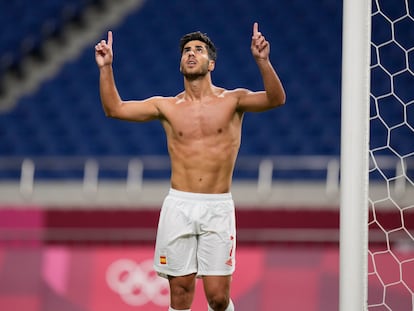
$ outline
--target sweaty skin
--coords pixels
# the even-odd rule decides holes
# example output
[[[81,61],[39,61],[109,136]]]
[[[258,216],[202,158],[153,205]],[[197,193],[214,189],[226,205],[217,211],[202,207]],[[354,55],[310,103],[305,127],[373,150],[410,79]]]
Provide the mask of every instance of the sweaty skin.
[[[242,113],[237,111],[237,91],[226,91],[220,88],[212,87],[211,94],[196,102],[186,99],[184,94],[180,94],[161,108],[163,118],[161,119],[166,133],[172,168],[171,183],[172,188],[184,191],[200,193],[229,193],[234,165],[240,144]]]
[[[112,32],[108,31],[108,41],[102,40],[95,47],[95,57],[100,73],[100,97],[105,114],[109,117],[138,122],[143,122],[157,119],[161,122],[166,134],[172,170],[171,175],[171,188],[186,192],[215,194],[230,192],[233,171],[241,139],[241,128],[244,112],[261,112],[283,105],[285,101],[285,93],[281,83],[269,59],[270,44],[258,30],[258,24],[254,23],[251,44],[251,51],[260,72],[263,81],[264,91],[253,92],[246,89],[227,90],[212,85],[211,74],[215,66],[215,61],[209,58],[208,47],[203,41],[195,40],[189,41],[184,45],[181,57],[180,68],[184,82],[184,92],[172,97],[156,96],[142,100],[122,101],[115,84],[112,66],[113,58],[112,46],[113,42]],[[204,290],[210,309],[217,311],[233,310],[230,294],[231,275],[204,275],[203,280]],[[196,273],[178,276],[169,276],[171,307],[177,310],[190,309],[194,297]]]
[[[163,97],[157,96],[142,100],[124,101],[120,98],[115,85],[112,68],[113,53],[112,48],[112,32],[108,32],[108,41],[103,40],[95,46],[96,61],[100,70],[100,93],[103,107],[107,116],[120,119],[140,122],[159,119],[164,127],[167,139],[171,165],[171,187],[177,190],[200,193],[224,193],[230,191],[234,166],[240,145],[243,114],[247,111],[257,112],[272,109],[285,103],[285,92],[269,60],[270,45],[258,30],[258,24],[254,23],[251,50],[262,76],[265,91],[254,92],[244,89],[227,90],[214,86],[211,81],[211,73],[214,69],[215,62],[209,59],[205,43],[197,40],[188,42],[184,47],[180,63],[180,70],[184,77],[184,91],[173,97]]]

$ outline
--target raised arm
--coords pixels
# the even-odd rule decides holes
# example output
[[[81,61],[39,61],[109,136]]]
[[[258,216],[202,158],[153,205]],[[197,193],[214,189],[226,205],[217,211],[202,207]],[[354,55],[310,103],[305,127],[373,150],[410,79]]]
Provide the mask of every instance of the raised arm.
[[[102,40],[95,46],[95,57],[97,65],[99,69],[100,77],[99,82],[100,96],[104,112],[109,117],[132,121],[147,121],[159,118],[159,111],[156,104],[163,98],[159,97],[153,97],[145,100],[137,101],[123,101],[120,96],[116,87],[112,66],[113,60],[113,51],[112,47],[113,43],[113,35],[111,31],[108,31],[108,41]]]
[[[264,91],[256,92],[245,92],[240,98],[238,108],[243,111],[263,111],[283,105],[285,102],[286,97],[285,92],[280,80],[269,59],[270,49],[270,44],[261,33],[258,29],[258,23],[254,23],[253,28],[253,32],[251,44],[251,52],[257,64],[262,77],[264,87]]]

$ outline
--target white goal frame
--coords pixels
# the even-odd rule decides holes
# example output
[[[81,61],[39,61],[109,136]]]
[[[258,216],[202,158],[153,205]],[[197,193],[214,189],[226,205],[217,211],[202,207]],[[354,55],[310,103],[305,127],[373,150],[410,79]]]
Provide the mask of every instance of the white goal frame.
[[[369,152],[369,115],[370,71],[371,14],[371,0],[343,0],[342,76],[341,115],[341,178],[340,187],[341,191],[340,200],[340,262],[339,307],[340,311],[356,311],[367,310],[368,274],[368,220]]]

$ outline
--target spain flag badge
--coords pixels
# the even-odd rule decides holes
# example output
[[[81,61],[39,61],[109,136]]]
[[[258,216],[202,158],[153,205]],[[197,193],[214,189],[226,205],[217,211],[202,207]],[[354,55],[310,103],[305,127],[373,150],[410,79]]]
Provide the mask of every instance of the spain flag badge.
[[[161,255],[160,258],[160,264],[167,264],[167,260],[166,256]]]

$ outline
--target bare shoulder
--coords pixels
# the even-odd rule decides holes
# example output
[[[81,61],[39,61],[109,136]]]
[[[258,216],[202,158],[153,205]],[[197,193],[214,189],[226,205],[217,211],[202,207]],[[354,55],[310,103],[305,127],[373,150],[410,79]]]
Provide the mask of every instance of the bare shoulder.
[[[173,111],[177,109],[181,106],[180,104],[185,102],[184,94],[186,93],[182,92],[174,96],[164,97],[160,97],[160,99],[158,102],[158,108],[162,116],[167,117],[165,116],[169,114],[169,112]]]
[[[224,90],[223,95],[239,98],[251,92],[250,90],[243,88],[235,88],[237,89],[228,90]]]
[[[216,93],[217,97],[222,98],[222,102],[227,103],[232,107],[235,109],[239,109],[239,107],[240,101],[251,93],[253,93],[249,90],[244,88],[228,89],[220,88],[216,88]]]
[[[168,104],[172,102],[176,101],[176,97],[172,96],[154,96],[149,98],[149,100],[156,102],[158,104]]]
[[[173,97],[171,97],[171,101],[176,102],[180,101],[184,99],[185,92],[183,91],[179,93]]]
[[[169,97],[163,96],[156,96],[152,97],[152,98],[160,110],[161,109],[164,107],[169,106],[178,102],[180,99],[177,94],[177,96],[167,96]]]

